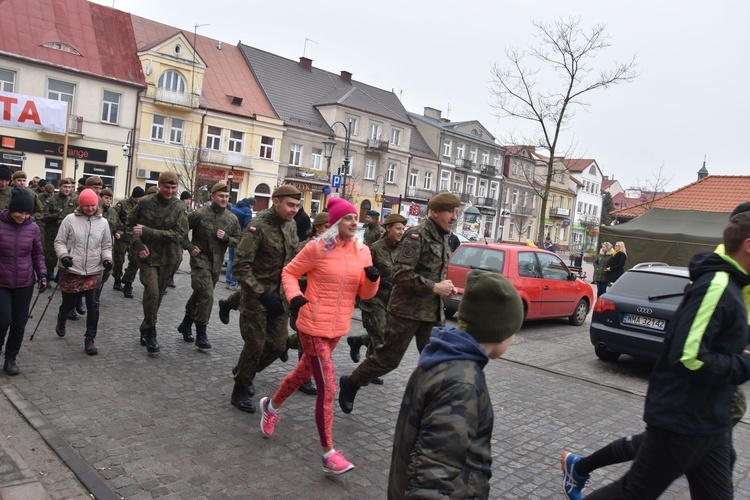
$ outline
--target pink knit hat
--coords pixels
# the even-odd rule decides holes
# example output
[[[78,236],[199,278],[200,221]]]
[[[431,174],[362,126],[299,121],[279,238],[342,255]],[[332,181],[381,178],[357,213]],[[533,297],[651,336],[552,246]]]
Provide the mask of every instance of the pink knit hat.
[[[344,199],[339,197],[328,198],[327,207],[329,218],[329,224],[332,226],[336,224],[344,216],[348,214],[357,214],[358,212],[355,206]]]
[[[91,189],[85,189],[79,194],[78,201],[79,206],[89,206],[98,205],[99,201],[99,198],[95,192]]]

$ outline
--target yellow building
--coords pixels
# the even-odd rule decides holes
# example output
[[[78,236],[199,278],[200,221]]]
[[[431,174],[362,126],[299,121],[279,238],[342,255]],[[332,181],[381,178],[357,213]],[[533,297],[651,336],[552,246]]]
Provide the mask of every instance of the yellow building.
[[[570,173],[563,163],[562,158],[555,157],[553,164],[553,174],[547,201],[547,212],[544,219],[545,229],[545,235],[550,237],[557,250],[566,250],[570,248],[571,216],[573,212],[576,194],[575,190],[571,188]],[[541,186],[545,185],[547,173],[547,164],[548,158],[541,155],[537,152],[532,152],[537,161],[536,166],[536,179]]]

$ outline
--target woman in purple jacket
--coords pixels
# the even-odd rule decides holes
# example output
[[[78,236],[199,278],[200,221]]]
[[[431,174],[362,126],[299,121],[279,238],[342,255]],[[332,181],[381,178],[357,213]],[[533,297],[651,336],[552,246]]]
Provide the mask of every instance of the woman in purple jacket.
[[[34,202],[28,193],[20,189],[13,189],[11,199],[7,209],[0,212],[0,348],[5,344],[5,360],[3,368],[7,375],[17,375],[19,370],[16,364],[16,357],[20,349],[28,316],[34,285],[37,281],[39,293],[43,293],[47,287],[46,272],[39,228],[29,217],[34,210]],[[8,341],[6,345],[5,339],[9,329]]]

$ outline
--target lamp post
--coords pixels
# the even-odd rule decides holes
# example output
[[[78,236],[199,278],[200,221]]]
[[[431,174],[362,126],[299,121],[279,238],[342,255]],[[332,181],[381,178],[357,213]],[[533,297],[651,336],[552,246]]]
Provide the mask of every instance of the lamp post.
[[[504,198],[503,191],[504,177],[502,174],[500,177],[500,190],[499,194],[500,198],[500,210],[501,220],[499,242],[501,243],[503,242],[504,226],[505,216],[506,216],[504,208]]]
[[[373,185],[373,189],[375,194],[377,195],[377,192],[380,186],[378,183],[378,179],[379,181],[382,177],[383,186],[382,184],[383,189],[382,191],[381,208],[383,208],[384,207],[386,183],[386,178],[385,174],[381,174],[376,177],[375,183]]]
[[[351,131],[347,125],[340,121],[336,121],[330,126],[329,137],[323,141],[324,149],[324,155],[329,163],[329,172],[330,170],[330,163],[333,153],[334,148],[336,143],[333,138],[335,135],[334,126],[341,125],[345,131],[344,156],[342,165],[343,169],[342,190],[341,188],[342,198],[346,199],[346,179],[350,163],[349,150]],[[337,171],[341,174],[341,168]]]
[[[230,171],[227,175],[228,185],[229,199],[230,204],[231,202],[232,190],[232,186],[234,175],[233,171],[234,167],[232,166]]]

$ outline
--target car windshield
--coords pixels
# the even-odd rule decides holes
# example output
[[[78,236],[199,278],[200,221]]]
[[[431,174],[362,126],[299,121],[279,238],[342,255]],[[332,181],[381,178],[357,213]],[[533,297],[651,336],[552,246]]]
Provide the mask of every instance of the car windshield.
[[[662,302],[679,304],[684,294],[685,288],[689,281],[687,277],[678,276],[655,273],[637,272],[627,272],[614,283],[609,291],[610,294],[615,295],[656,300]]]
[[[451,265],[474,269],[483,269],[500,272],[504,269],[505,255],[504,251],[494,249],[483,246],[473,246],[461,245],[453,255],[450,261]]]

